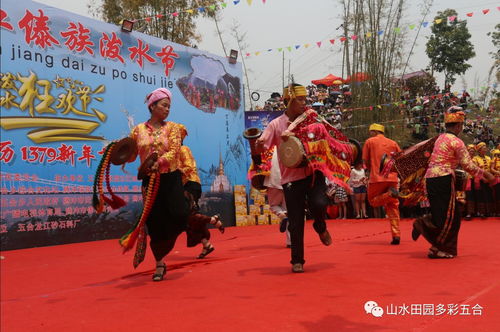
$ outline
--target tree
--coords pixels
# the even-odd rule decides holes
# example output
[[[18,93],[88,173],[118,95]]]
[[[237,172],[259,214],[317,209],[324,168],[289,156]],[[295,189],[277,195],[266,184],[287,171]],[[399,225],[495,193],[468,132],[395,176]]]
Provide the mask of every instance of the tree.
[[[214,0],[205,0],[203,1],[193,0],[102,0],[101,6],[94,4],[90,6],[91,10],[96,16],[100,16],[104,21],[116,24],[121,24],[122,19],[137,20],[134,25],[134,30],[143,32],[150,35],[168,40],[180,44],[188,46],[195,47],[197,43],[201,41],[201,36],[196,33],[196,24],[195,20],[198,16],[203,15],[213,17],[220,8],[220,1]],[[198,8],[202,8],[201,12]]]
[[[496,52],[492,52],[490,53],[495,61],[496,66],[500,68],[500,23],[495,26],[496,31],[490,32],[487,35],[491,37],[493,45],[496,47]]]
[[[464,20],[458,20],[456,11],[452,9],[448,9],[438,13],[434,20],[432,27],[432,34],[426,45],[426,52],[430,60],[430,64],[432,69],[438,72],[443,72],[445,76],[445,90],[456,81],[455,76],[465,73],[471,66],[467,61],[475,56],[474,48],[470,40],[471,36],[467,27],[467,22]],[[454,16],[454,19],[447,19]]]
[[[344,35],[340,41],[343,49],[343,76],[351,76],[357,73],[362,73],[367,79],[362,82],[354,81],[349,84],[352,94],[352,107],[367,106],[387,103],[398,97],[391,94],[391,89],[393,78],[403,67],[405,30],[401,28],[406,0],[339,0],[343,8],[343,24],[341,25]],[[352,128],[345,130],[349,137],[366,138],[368,132],[365,127],[357,125],[375,122],[382,122],[395,119],[400,115],[395,107],[385,107],[381,110],[377,109],[372,112],[354,112],[351,120]]]
[[[434,77],[429,74],[426,75],[413,77],[406,80],[405,85],[408,90],[410,98],[415,98],[417,95],[422,96],[426,96],[433,95],[436,90],[436,82]]]

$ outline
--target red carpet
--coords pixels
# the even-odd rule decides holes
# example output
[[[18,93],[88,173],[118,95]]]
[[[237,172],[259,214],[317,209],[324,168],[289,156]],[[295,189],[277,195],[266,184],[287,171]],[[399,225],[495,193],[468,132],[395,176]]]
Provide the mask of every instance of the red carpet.
[[[167,258],[168,272],[163,282],[153,283],[151,277],[154,261],[149,251],[144,263],[135,272],[132,267],[132,254],[122,255],[116,240],[94,242],[2,252],[1,269],[1,331],[239,331],[498,331],[500,324],[500,254],[500,219],[463,221],[459,242],[459,257],[451,260],[430,260],[425,256],[429,245],[422,239],[414,243],[410,238],[411,223],[409,219],[401,222],[403,238],[400,246],[390,246],[389,222],[382,220],[354,221],[328,221],[334,244],[329,247],[323,247],[309,222],[306,231],[306,255],[305,274],[290,273],[289,252],[285,247],[284,235],[278,232],[277,225],[227,228],[224,235],[212,230],[212,241],[217,249],[204,260],[195,259],[202,247],[186,248],[184,235],[180,237],[174,250]],[[364,303],[370,300],[377,302],[384,312],[381,318],[365,312]],[[438,311],[444,306],[445,312]]]

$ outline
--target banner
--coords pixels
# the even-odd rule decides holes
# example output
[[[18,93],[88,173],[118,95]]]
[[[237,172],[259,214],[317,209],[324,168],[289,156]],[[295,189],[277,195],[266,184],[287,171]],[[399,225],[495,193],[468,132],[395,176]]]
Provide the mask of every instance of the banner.
[[[204,193],[200,203],[204,213],[219,213],[226,225],[234,224],[233,184],[247,184],[248,155],[245,151],[242,135],[244,124],[242,77],[241,64],[229,64],[225,58],[136,32],[122,32],[120,27],[76,15],[28,0],[4,0],[0,11],[1,63],[0,118],[1,214],[0,229],[2,249],[10,249],[120,237],[137,220],[142,208],[140,185],[136,178],[138,163],[128,164],[123,172],[116,166],[111,169],[112,189],[130,203],[118,211],[108,210],[97,216],[91,206],[92,187],[96,170],[104,148],[109,142],[127,136],[133,126],[149,119],[149,112],[144,102],[146,94],[159,87],[166,87],[173,92],[171,111],[167,120],[185,124],[189,133],[184,143],[190,147],[197,162]]]

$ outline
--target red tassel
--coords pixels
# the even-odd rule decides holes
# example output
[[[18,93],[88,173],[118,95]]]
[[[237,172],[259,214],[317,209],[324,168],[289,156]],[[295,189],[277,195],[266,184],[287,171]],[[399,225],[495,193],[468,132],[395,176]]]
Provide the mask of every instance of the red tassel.
[[[115,210],[120,208],[126,205],[126,203],[124,200],[117,196],[113,194],[112,193],[111,198],[110,198],[104,195],[102,196],[107,205],[108,205],[113,209]]]

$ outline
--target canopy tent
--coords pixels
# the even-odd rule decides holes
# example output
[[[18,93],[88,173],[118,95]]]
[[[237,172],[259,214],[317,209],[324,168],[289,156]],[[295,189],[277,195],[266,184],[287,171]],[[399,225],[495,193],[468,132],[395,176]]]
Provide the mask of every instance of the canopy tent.
[[[327,86],[343,84],[343,79],[340,77],[336,76],[332,74],[328,74],[326,77],[319,79],[310,81],[314,84],[317,85],[323,84]],[[336,81],[340,81],[341,82],[336,82]]]
[[[362,82],[370,79],[371,78],[367,73],[363,72],[357,72],[353,74],[347,77],[348,78],[344,81],[349,83],[352,82]]]

